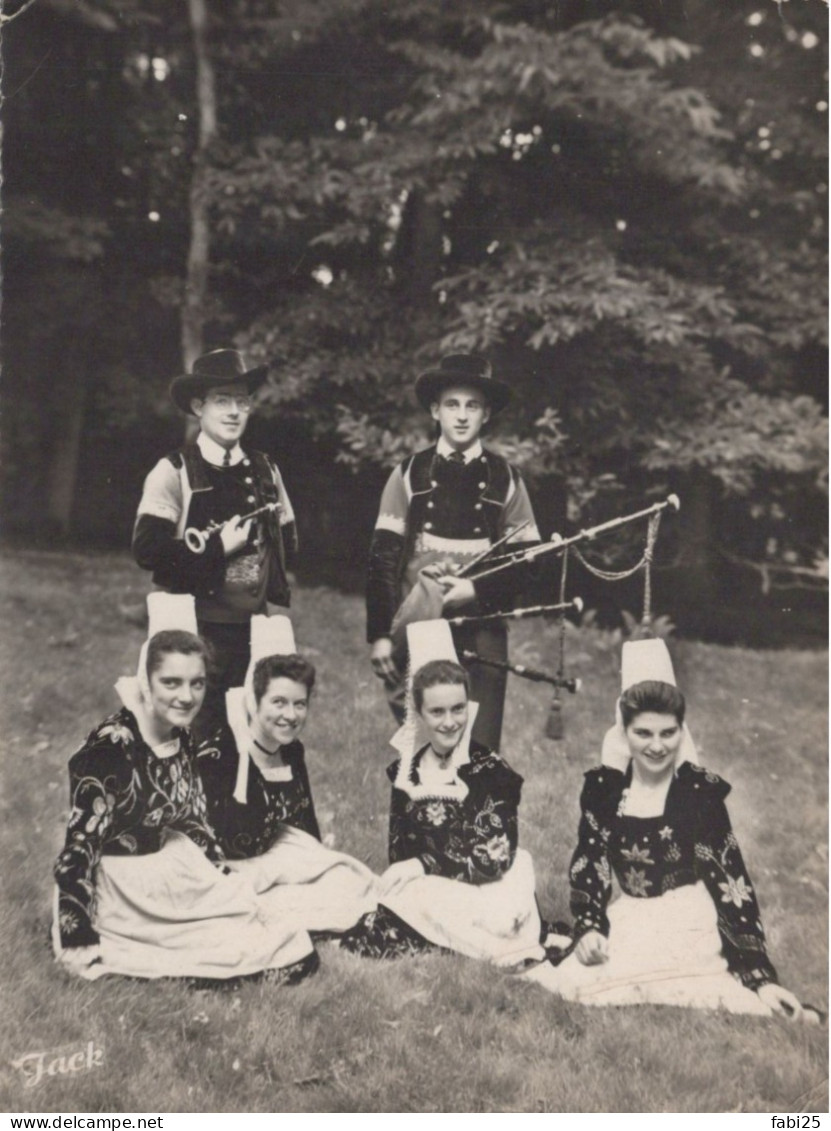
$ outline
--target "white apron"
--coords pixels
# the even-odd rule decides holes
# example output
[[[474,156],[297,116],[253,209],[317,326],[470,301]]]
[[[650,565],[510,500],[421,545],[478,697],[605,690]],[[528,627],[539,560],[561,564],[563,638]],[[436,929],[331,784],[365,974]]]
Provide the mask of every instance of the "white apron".
[[[149,978],[190,976],[223,979],[291,966],[314,950],[307,932],[281,920],[243,877],[223,874],[186,835],[172,831],[159,852],[144,855],[102,856],[96,870],[96,907],[93,924],[100,937],[100,961],[78,972],[81,977],[92,981],[109,974]],[[56,916],[53,921],[53,947],[60,958],[61,948]]]
[[[773,1013],[754,991],[748,989],[729,973],[721,948],[716,909],[702,880],[653,898],[635,898],[622,893],[609,907],[609,959],[604,963],[585,967],[573,953],[556,968],[546,963],[524,975],[567,999],[589,1005],[664,1004],[769,1016]]]
[[[539,941],[541,925],[535,897],[535,880],[532,856],[520,848],[511,867],[498,881],[477,885],[433,875],[412,878],[395,895],[383,898],[382,903],[432,943],[477,959],[488,961],[506,969],[517,968],[530,961],[539,962],[545,955]]]

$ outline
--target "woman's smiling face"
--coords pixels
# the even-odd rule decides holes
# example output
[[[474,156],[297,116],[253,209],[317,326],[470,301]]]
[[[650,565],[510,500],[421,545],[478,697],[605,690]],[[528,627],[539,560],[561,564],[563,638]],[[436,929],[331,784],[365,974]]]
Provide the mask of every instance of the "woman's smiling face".
[[[206,686],[206,671],[203,655],[195,653],[167,652],[161,658],[161,662],[149,676],[150,698],[150,709],[160,732],[170,731],[175,727],[186,727],[191,725],[203,703]]]
[[[431,746],[437,754],[445,756],[453,750],[460,740],[468,721],[468,698],[464,685],[445,683],[427,687],[423,691],[422,705],[419,714],[427,732]]]
[[[286,677],[280,676],[271,679],[257,706],[257,712],[255,718],[255,729],[260,735],[266,745],[287,745],[299,736],[306,721],[309,704],[309,692],[304,684]]]
[[[634,762],[642,777],[649,779],[659,779],[674,771],[676,757],[682,740],[682,729],[675,715],[645,711],[636,715],[625,731],[630,753]]]

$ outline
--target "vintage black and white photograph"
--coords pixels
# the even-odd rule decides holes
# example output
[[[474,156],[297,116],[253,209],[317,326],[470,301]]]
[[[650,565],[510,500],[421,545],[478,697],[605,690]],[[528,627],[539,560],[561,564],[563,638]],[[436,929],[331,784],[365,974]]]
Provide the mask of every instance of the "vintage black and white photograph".
[[[0,388],[0,736],[4,764],[1,1108],[18,1113],[772,1113],[809,1118],[828,1109],[828,3],[816,0],[5,0],[2,9],[2,384]]]

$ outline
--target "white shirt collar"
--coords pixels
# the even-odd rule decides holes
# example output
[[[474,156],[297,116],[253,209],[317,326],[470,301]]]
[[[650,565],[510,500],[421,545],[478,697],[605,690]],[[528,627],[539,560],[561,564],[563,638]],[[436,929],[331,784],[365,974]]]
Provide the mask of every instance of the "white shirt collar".
[[[204,433],[200,431],[197,437],[196,441],[201,453],[207,462],[218,467],[224,466],[224,457],[227,450],[213,440]],[[233,466],[243,461],[244,453],[238,442],[230,451],[230,465]]]
[[[461,453],[466,464],[477,458],[481,457],[483,450],[481,441],[477,439],[472,446]],[[436,448],[437,454],[445,458],[449,457],[455,450],[442,435],[438,439]]]

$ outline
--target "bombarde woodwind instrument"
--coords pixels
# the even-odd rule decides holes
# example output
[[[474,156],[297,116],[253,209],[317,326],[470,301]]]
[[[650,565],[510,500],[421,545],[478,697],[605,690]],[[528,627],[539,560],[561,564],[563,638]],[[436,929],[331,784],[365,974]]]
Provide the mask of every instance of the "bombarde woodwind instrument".
[[[184,535],[185,544],[194,554],[201,554],[205,552],[208,539],[212,534],[224,526],[226,522],[211,522],[202,530],[192,527],[186,529]],[[244,515],[240,516],[237,522],[237,527],[261,514],[268,512],[274,513],[280,510],[282,505],[276,501],[264,505]]]

